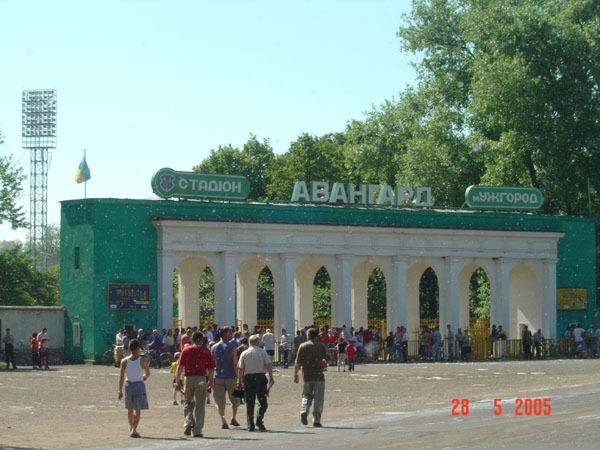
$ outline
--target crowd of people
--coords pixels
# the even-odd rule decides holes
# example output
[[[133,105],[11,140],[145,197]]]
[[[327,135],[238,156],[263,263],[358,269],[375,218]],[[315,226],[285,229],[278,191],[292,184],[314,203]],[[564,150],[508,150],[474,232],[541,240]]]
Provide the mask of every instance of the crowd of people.
[[[582,327],[580,323],[573,323],[567,327],[564,333],[564,337],[568,339],[574,351],[575,355],[579,358],[600,357],[600,325],[594,329],[594,324],[589,324],[587,330]]]
[[[31,335],[30,342],[31,357],[32,369],[49,369],[49,350],[48,346],[50,338],[49,338],[46,327],[39,331],[33,331]],[[17,341],[10,328],[6,328],[6,332],[2,340],[4,347],[6,366],[7,371],[12,364],[13,369],[17,369],[15,355],[15,346]]]
[[[177,404],[178,397],[183,405],[184,427],[183,432],[184,436],[202,437],[205,418],[205,407],[208,403],[212,392],[223,429],[241,426],[236,417],[239,405],[246,403],[246,428],[250,431],[266,431],[265,421],[269,390],[274,385],[273,366],[276,344],[285,369],[289,367],[292,356],[294,367],[294,382],[299,384],[299,371],[304,375],[300,418],[301,424],[308,425],[308,416],[312,407],[313,427],[320,427],[324,401],[324,372],[332,360],[326,346],[318,342],[319,331],[314,327],[304,327],[293,340],[284,328],[278,341],[269,328],[263,335],[257,327],[251,332],[245,324],[242,328],[213,326],[201,329],[192,326],[181,330],[165,330],[160,339],[157,330],[140,329],[135,337],[121,329],[116,337],[118,344],[124,347],[119,384],[118,399],[125,399],[125,407],[128,412],[129,433],[132,438],[139,438],[138,426],[141,418],[141,411],[149,408],[144,382],[150,377],[150,369],[148,359],[140,357],[140,348],[162,348],[167,344],[177,356],[171,367],[173,375],[173,403]],[[355,344],[351,336],[345,351],[351,354],[349,367],[353,367],[353,358],[357,355],[347,351]],[[227,396],[231,405],[231,420],[226,419],[226,400]],[[344,342],[343,337],[339,337],[335,345]],[[165,335],[173,338],[169,339],[165,342]],[[255,414],[255,402],[259,407]]]

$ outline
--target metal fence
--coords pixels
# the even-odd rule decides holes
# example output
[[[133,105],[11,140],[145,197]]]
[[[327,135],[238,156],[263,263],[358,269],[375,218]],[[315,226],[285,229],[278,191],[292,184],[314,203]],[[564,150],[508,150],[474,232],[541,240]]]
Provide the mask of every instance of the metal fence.
[[[484,338],[472,338],[469,352],[462,352],[458,343],[454,343],[454,360],[482,360],[524,359],[523,340],[516,339],[489,341]],[[539,345],[539,358],[590,358],[597,357],[598,353],[595,341],[589,341],[581,351],[577,351],[574,341],[566,338],[545,339]],[[409,361],[426,360],[431,360],[433,349],[429,346],[423,347],[419,340],[412,340],[408,342],[407,352]],[[402,361],[402,355],[399,349],[392,349],[380,348],[377,354],[377,359],[382,360]],[[440,350],[442,360],[448,360],[449,350],[446,342],[442,343]],[[531,349],[532,357],[537,359],[538,355],[536,347],[533,343]]]

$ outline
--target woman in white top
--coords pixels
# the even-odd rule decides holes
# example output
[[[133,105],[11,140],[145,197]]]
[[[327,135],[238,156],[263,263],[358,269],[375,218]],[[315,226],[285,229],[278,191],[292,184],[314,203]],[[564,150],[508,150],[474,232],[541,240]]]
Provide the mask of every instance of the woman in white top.
[[[137,429],[140,419],[142,409],[149,409],[144,381],[150,376],[149,366],[147,360],[139,355],[140,347],[140,342],[136,339],[132,339],[129,343],[129,348],[132,354],[121,361],[121,367],[118,397],[120,401],[123,397],[123,385],[125,385],[125,406],[128,411],[128,418],[130,429],[130,437],[135,438],[140,438]]]

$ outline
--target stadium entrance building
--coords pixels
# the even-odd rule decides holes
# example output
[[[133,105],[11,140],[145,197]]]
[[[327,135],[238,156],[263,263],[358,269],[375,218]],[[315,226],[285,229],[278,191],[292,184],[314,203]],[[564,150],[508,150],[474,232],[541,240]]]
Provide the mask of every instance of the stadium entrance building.
[[[385,276],[387,296],[387,332],[402,324],[411,330],[419,327],[419,282],[424,271],[431,267],[438,279],[440,324],[452,323],[453,329],[469,324],[469,283],[475,269],[484,269],[491,285],[491,323],[502,324],[511,339],[518,338],[523,324],[542,329],[547,338],[558,337],[571,322],[595,323],[596,287],[595,221],[585,217],[561,217],[524,213],[392,208],[379,205],[285,204],[265,204],[231,200],[178,201],[164,200],[85,199],[61,201],[61,301],[66,307],[65,354],[73,361],[92,360],[109,348],[118,329],[126,325],[136,328],[171,328],[174,323],[197,325],[199,321],[199,282],[202,271],[208,266],[215,278],[215,322],[220,325],[245,323],[251,326],[257,322],[257,282],[260,272],[268,266],[274,278],[274,320],[276,329],[293,330],[313,322],[313,281],[318,270],[324,266],[332,279],[332,325],[368,326],[367,285],[372,271],[379,267]],[[174,270],[178,275],[178,305],[174,304]]]

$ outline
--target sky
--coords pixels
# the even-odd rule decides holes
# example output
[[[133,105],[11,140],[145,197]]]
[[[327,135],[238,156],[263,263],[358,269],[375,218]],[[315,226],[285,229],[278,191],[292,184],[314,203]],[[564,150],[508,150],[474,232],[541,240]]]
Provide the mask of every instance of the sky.
[[[397,32],[412,3],[407,0],[359,0],[301,1],[113,0],[0,0],[0,125],[5,144],[0,145],[0,155],[8,157],[29,176],[30,151],[22,148],[21,127],[22,91],[54,88],[57,92],[57,147],[51,151],[48,175],[48,225],[60,225],[60,201],[83,198],[155,199],[150,183],[153,174],[163,167],[189,172],[220,146],[242,147],[252,134],[269,141],[276,154],[282,154],[303,132],[315,136],[344,131],[349,121],[365,119],[364,113],[394,98],[415,80],[414,55],[402,53]],[[73,177],[85,150],[91,178],[87,183],[77,184]],[[28,230],[13,232],[7,224],[0,225],[0,240],[24,239]],[[19,201],[29,218],[29,179],[25,180]]]

